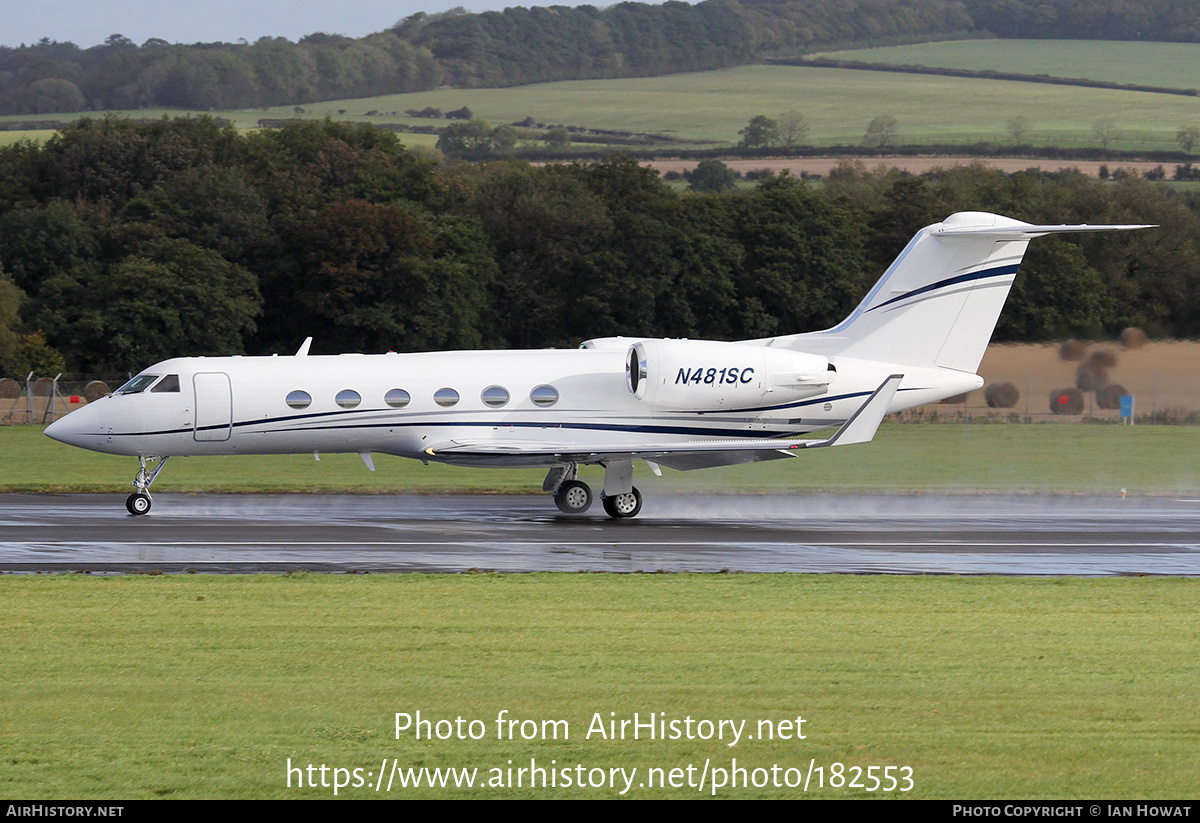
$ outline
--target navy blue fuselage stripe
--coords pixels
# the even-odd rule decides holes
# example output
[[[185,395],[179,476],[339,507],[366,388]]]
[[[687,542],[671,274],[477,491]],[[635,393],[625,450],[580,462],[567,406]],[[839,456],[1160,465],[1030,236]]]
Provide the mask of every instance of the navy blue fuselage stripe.
[[[872,307],[867,311],[873,311],[903,300],[944,287],[989,278],[1015,274],[1019,267],[1018,263],[979,271],[950,278],[913,290]]]
[[[720,429],[701,426],[676,426],[530,421],[499,421],[486,419],[471,421],[387,421],[375,423],[354,422],[306,427],[292,426],[257,432],[263,434],[319,432],[348,429],[369,428],[452,427],[551,428],[669,434],[694,434],[768,438],[776,435],[772,432],[756,432],[743,429]],[[232,422],[232,428],[241,429],[264,424],[339,416],[374,414],[388,414],[389,410],[368,409],[352,411],[329,412]],[[782,405],[723,411],[718,414],[727,414],[770,411],[828,403],[871,395],[871,390],[835,396],[814,398]],[[147,432],[94,432],[92,436],[124,437],[187,434],[194,432],[229,428],[230,424]],[[754,420],[755,425],[766,423],[781,427],[789,425],[790,421],[768,421]],[[698,416],[715,412],[687,412]],[[921,391],[917,386],[899,391]],[[832,421],[820,425],[833,426],[839,421]],[[478,414],[486,414],[486,410],[478,410]],[[418,411],[414,416],[428,414]]]

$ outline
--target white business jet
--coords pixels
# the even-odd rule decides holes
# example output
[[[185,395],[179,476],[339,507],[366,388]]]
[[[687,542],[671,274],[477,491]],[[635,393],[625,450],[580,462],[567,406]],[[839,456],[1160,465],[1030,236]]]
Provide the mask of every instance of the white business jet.
[[[799,456],[800,450],[869,442],[885,415],[980,388],[984,381],[975,374],[1030,239],[1050,233],[1147,228],[1128,225],[1034,225],[988,213],[964,212],[920,230],[859,305],[841,324],[824,331],[737,342],[678,339],[605,338],[586,341],[578,350],[482,351],[365,355],[309,356],[310,337],[293,357],[180,357],[155,364],[113,393],[49,425],[45,434],[62,442],[95,451],[139,457],[141,467],[126,505],[131,515],[147,514],[152,504],[149,489],[170,456],[357,452],[371,471],[376,453],[468,466],[548,467],[544,487],[564,513],[585,513],[593,503],[593,491],[576,476],[580,464],[605,466],[602,501],[608,516],[625,519],[639,513],[643,498],[633,483],[633,461],[642,459],[656,475],[660,466],[686,470]],[[826,439],[799,439],[803,434],[838,427]]]

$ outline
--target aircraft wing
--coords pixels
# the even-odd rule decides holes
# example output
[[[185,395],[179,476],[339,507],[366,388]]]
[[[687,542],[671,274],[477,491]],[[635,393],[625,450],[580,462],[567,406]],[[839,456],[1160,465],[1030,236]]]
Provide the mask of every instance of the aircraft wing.
[[[535,441],[453,441],[429,447],[425,452],[431,456],[450,455],[457,457],[521,457],[528,458],[545,457],[547,463],[600,463],[611,460],[641,459],[683,470],[761,461],[793,456],[805,449],[868,442],[873,438],[903,378],[903,374],[893,374],[886,379],[857,411],[830,437],[822,439],[780,438],[762,439],[713,439],[673,442],[576,443],[567,446]]]

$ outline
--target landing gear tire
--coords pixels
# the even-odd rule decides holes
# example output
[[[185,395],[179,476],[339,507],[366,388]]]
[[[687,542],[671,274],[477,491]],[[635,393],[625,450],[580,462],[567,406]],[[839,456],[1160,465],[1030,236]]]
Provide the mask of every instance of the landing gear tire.
[[[603,497],[603,506],[607,514],[614,519],[632,518],[638,514],[642,506],[642,496],[636,487],[632,487],[631,492]]]
[[[132,494],[127,498],[126,507],[130,514],[136,516],[145,515],[150,511],[152,504],[151,498],[146,494],[141,492],[137,492]]]
[[[580,481],[573,480],[563,482],[554,496],[554,501],[561,512],[568,514],[580,514],[585,512],[590,508],[593,499],[591,490],[588,485]]]

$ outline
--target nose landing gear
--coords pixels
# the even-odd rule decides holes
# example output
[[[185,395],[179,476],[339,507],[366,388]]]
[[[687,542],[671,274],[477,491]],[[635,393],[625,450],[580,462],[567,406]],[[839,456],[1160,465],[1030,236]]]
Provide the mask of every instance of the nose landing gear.
[[[131,484],[137,490],[126,499],[126,507],[131,515],[138,516],[148,513],[152,506],[152,499],[149,493],[149,488],[165,465],[169,457],[139,457],[140,469],[135,479]],[[147,461],[159,461],[151,469],[147,469]]]

